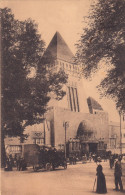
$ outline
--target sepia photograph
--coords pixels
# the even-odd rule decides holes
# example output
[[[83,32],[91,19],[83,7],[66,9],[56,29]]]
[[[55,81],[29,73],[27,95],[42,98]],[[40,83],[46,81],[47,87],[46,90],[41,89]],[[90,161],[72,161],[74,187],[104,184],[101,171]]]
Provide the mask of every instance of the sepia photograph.
[[[88,195],[99,194],[120,195],[125,194],[125,0],[14,0],[1,0],[0,5],[0,66],[1,118],[1,146],[0,191],[1,195]]]

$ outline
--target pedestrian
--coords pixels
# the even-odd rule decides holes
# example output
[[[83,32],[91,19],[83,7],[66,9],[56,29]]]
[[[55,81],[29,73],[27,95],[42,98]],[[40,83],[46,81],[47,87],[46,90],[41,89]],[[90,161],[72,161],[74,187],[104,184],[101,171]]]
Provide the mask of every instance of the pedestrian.
[[[18,156],[16,162],[17,169],[19,172],[20,166],[20,161],[21,159],[20,158],[22,157]]]
[[[106,183],[105,176],[102,171],[103,167],[102,169],[102,165],[99,164],[96,170],[97,172],[96,176],[97,174],[97,184],[96,193],[100,194],[104,194],[107,193]]]
[[[74,153],[73,158],[73,164],[76,164],[76,157]]]
[[[94,162],[98,163],[97,162],[97,159],[98,157],[96,153],[95,155]]]
[[[105,153],[104,158],[104,162],[107,162],[107,155]]]
[[[89,157],[89,162],[91,162],[92,156],[90,152]]]
[[[121,156],[119,156],[118,159],[115,164],[114,174],[115,178],[115,189],[114,190],[118,191],[119,190],[118,185],[120,186],[120,191],[123,191],[122,178],[121,180],[122,174],[121,160]]]
[[[114,159],[115,159],[113,155],[111,155],[110,158],[109,163],[110,161],[110,169],[111,167],[111,170],[114,165]]]
[[[12,165],[11,160],[8,156],[8,158],[6,158],[6,164],[5,171],[12,171]]]

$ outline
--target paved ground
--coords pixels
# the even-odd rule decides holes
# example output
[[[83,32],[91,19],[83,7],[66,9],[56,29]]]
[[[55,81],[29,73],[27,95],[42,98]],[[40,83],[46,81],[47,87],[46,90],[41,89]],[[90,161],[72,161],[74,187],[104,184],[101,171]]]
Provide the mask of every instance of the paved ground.
[[[48,172],[45,171],[33,172],[31,168],[26,171],[22,172],[14,171],[10,172],[6,172],[2,171],[1,173],[2,177],[2,195],[92,195],[96,193],[94,192],[93,191],[93,186],[95,178],[96,172],[96,167],[97,165],[93,162],[85,164],[79,163],[75,165],[69,165],[66,171],[62,168],[61,168],[57,170]],[[102,162],[103,170],[104,173],[106,177],[106,182],[107,186],[108,194],[113,195],[119,195],[124,193],[113,191],[114,185],[114,178],[113,174],[114,170],[109,168],[109,163],[107,162]],[[124,174],[122,178],[124,189],[125,187],[125,168],[124,170]]]

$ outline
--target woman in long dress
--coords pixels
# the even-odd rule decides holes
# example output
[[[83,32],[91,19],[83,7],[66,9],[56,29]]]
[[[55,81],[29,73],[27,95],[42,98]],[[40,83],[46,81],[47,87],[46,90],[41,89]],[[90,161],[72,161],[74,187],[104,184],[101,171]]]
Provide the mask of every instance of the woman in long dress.
[[[102,169],[103,169],[101,165],[98,165],[97,170],[96,168],[97,174],[97,184],[96,193],[100,194],[104,194],[107,193],[106,183],[105,176],[102,171]]]

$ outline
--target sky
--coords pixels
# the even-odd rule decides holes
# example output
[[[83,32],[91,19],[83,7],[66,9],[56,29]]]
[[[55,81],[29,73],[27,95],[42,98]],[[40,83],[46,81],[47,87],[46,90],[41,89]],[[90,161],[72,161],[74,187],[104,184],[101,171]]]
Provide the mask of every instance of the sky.
[[[42,39],[46,42],[46,48],[47,46],[51,40],[54,35],[56,31],[59,31],[62,36],[69,47],[74,54],[75,54],[76,50],[76,46],[75,45],[80,38],[80,35],[85,25],[83,17],[87,16],[89,13],[90,6],[92,2],[92,0],[60,0],[62,1],[56,0],[36,0],[32,1],[28,0],[14,0],[16,1],[10,0],[12,1],[1,0],[1,8],[6,7],[12,8],[11,9],[15,16],[15,19],[24,20],[30,18],[32,18],[38,25],[38,29]],[[100,99],[99,92],[98,92],[96,87],[104,77],[105,73],[105,69],[101,69],[94,77],[91,81],[85,80],[86,79],[83,80],[84,88],[86,95],[86,97],[90,96],[97,100],[101,105],[105,111],[109,113],[109,120],[114,121],[119,121],[119,116],[115,108],[115,104],[113,101],[106,98]]]

